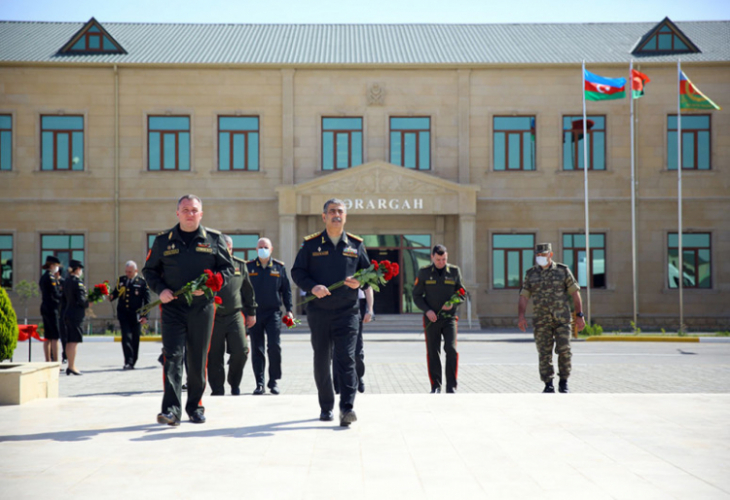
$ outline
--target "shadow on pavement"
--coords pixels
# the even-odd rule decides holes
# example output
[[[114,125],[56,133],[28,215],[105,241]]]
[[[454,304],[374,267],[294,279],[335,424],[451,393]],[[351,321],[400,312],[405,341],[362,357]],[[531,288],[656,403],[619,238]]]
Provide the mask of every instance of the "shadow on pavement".
[[[137,391],[126,391],[110,392],[98,393],[80,394],[69,396],[67,397],[74,398],[79,398],[99,396],[119,396],[126,397],[139,395],[152,394],[162,394],[164,390],[160,389],[161,390]]]

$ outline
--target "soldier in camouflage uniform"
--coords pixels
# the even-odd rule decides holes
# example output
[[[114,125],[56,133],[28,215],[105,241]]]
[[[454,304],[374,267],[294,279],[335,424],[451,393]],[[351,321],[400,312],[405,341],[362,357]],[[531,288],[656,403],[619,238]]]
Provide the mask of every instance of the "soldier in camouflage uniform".
[[[554,375],[553,360],[553,346],[558,356],[559,393],[569,393],[567,381],[571,370],[571,356],[570,337],[572,330],[572,315],[569,301],[571,295],[576,313],[578,330],[582,330],[586,324],[583,318],[580,287],[570,270],[566,265],[551,261],[553,255],[550,242],[536,245],[536,258],[537,264],[526,272],[520,293],[518,319],[518,326],[524,332],[527,326],[525,312],[529,298],[534,296],[534,336],[539,356],[539,370],[541,379],[545,384],[544,393],[554,393],[553,379]]]

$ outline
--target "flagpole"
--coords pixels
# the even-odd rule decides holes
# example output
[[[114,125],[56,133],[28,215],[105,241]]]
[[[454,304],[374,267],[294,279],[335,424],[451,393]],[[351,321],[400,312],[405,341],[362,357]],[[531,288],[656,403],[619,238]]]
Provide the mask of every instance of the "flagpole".
[[[583,105],[583,139],[584,161],[584,187],[585,209],[585,231],[586,253],[586,314],[585,321],[586,325],[591,325],[591,302],[590,295],[591,275],[590,271],[591,267],[590,263],[591,259],[590,246],[589,217],[588,180],[588,164],[587,141],[588,141],[585,90],[585,59],[582,62],[582,75],[583,83],[582,87]]]
[[[633,58],[630,62],[629,82],[630,82],[629,88],[631,93],[630,98],[630,126],[631,148],[631,208],[632,254],[633,302],[633,323],[635,332],[638,325],[637,274],[636,246],[636,191],[635,168],[635,143],[634,120],[633,74]]]
[[[677,120],[677,147],[678,155],[677,160],[678,182],[678,252],[679,296],[680,332],[684,332],[683,307],[683,238],[682,215],[682,149],[681,102],[681,63],[678,57],[677,66],[678,72],[677,76],[678,80],[678,98],[677,103],[678,107]]]

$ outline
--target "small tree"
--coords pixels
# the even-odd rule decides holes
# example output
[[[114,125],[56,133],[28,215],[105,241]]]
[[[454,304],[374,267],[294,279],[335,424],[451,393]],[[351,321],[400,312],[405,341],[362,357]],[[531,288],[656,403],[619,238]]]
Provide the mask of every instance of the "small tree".
[[[16,285],[15,290],[16,293],[20,299],[21,306],[24,310],[24,320],[27,325],[27,304],[29,299],[38,297],[40,294],[38,285],[34,282],[30,282],[23,280]]]
[[[0,361],[12,358],[15,349],[17,345],[18,337],[18,330],[17,317],[12,305],[11,301],[5,289],[0,286]]]

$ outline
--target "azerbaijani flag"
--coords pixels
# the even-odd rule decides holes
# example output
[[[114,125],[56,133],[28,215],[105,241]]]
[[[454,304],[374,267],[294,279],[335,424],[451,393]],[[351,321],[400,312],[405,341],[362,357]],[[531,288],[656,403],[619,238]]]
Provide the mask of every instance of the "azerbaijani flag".
[[[584,89],[585,99],[593,101],[621,99],[625,97],[625,92],[626,78],[608,78],[596,75],[584,69],[585,88]]]
[[[691,83],[682,70],[680,73],[680,109],[715,109],[719,110],[722,109]]]
[[[636,70],[632,69],[631,71],[632,83],[632,99],[638,99],[644,95],[644,91],[645,85],[651,81],[648,76]]]

